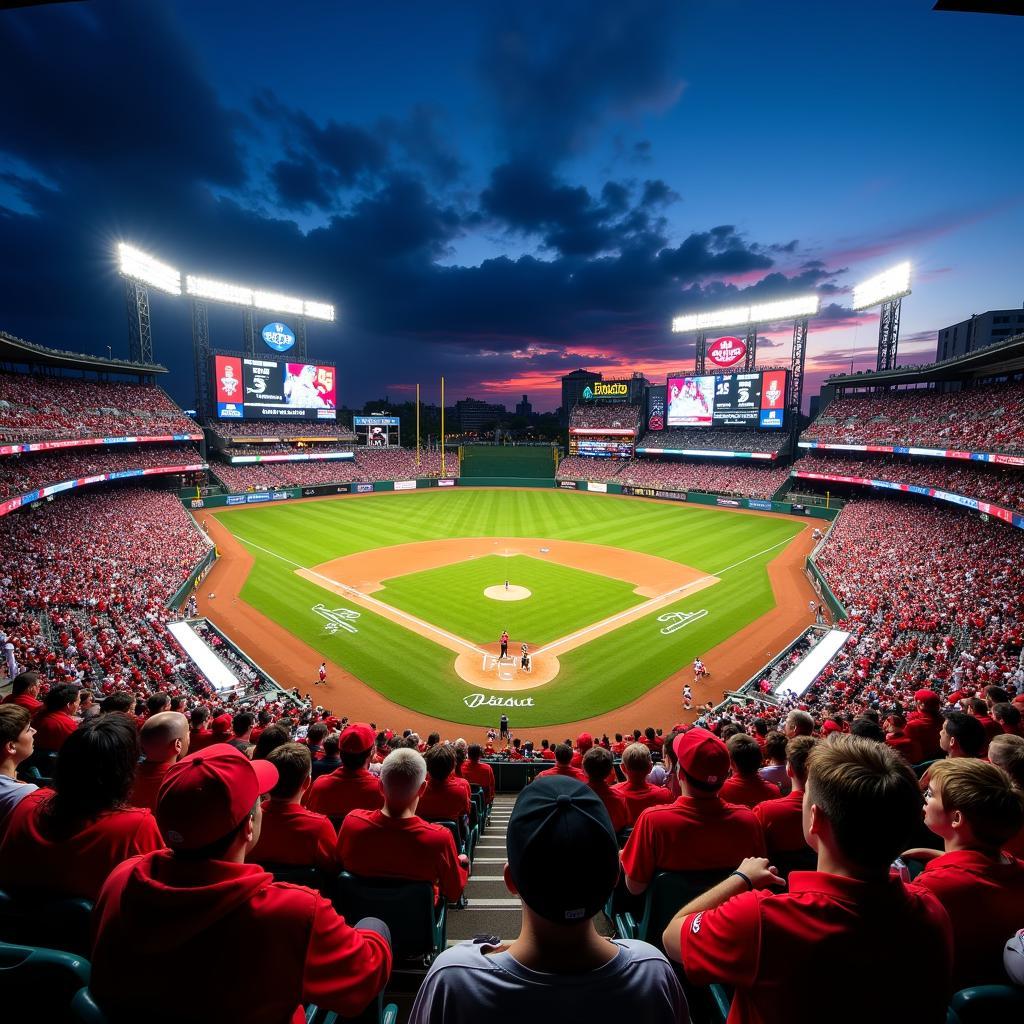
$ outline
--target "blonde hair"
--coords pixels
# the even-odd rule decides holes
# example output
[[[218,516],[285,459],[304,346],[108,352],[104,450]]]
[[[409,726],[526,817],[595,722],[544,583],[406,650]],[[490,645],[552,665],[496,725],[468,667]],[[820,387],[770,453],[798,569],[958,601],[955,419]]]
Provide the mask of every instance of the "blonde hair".
[[[632,743],[624,749],[622,756],[622,766],[624,771],[638,773],[642,771],[646,774],[652,768],[652,760],[649,747],[642,743]]]
[[[1013,734],[1000,734],[991,740],[988,753],[990,761],[1002,768],[1008,773],[1018,789],[1024,790],[1024,737]]]
[[[995,765],[973,758],[957,758],[938,762],[930,768],[928,785],[940,795],[943,807],[947,812],[958,811],[965,817],[978,841],[992,848],[999,848],[1024,826],[1024,794],[1014,788],[1010,774]]]

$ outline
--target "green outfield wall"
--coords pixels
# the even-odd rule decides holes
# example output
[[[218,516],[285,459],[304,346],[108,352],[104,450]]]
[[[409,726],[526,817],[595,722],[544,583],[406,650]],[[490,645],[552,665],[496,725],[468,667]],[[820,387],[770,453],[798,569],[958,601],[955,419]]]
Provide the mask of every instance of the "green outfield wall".
[[[461,451],[461,478],[486,478],[551,479],[555,470],[554,449],[546,446],[510,446],[464,445]]]

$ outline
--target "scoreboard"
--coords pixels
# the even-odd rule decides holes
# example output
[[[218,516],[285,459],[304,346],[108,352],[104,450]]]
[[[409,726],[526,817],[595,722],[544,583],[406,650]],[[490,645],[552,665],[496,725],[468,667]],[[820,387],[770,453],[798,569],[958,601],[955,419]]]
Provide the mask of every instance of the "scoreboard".
[[[787,370],[768,370],[748,373],[669,377],[667,382],[666,423],[667,427],[701,427],[778,429],[783,426],[787,388]]]

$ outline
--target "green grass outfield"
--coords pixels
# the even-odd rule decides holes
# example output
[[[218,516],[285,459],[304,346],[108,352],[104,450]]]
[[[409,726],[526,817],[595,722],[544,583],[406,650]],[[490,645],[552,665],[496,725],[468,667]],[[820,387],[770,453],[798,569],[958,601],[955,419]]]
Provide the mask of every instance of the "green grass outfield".
[[[505,628],[515,641],[528,640],[533,646],[545,644],[647,600],[634,592],[632,584],[522,555],[508,557],[493,554],[440,568],[414,573],[386,581],[383,589],[372,596],[477,644],[495,643]],[[502,584],[506,580],[531,590],[530,598],[506,603],[485,597],[483,592],[489,586]]]
[[[668,558],[721,578],[720,582],[561,656],[559,675],[551,683],[520,695],[533,699],[533,706],[508,710],[515,727],[537,727],[601,715],[626,704],[774,607],[766,565],[802,527],[789,519],[738,514],[713,508],[650,502],[555,490],[429,490],[238,509],[220,515],[220,521],[248,546],[256,561],[241,594],[243,599],[390,699],[414,711],[444,719],[485,726],[495,722],[502,711],[490,706],[468,708],[463,698],[477,691],[455,676],[451,651],[361,607],[356,632],[327,633],[314,605],[349,608],[353,605],[294,574],[295,567],[309,567],[356,552],[418,541],[463,537],[524,536],[604,544]],[[665,636],[657,615],[676,610],[709,612],[691,625]],[[467,620],[487,598],[467,592],[460,616]],[[311,679],[316,666],[297,667],[297,678],[280,682],[290,685]],[[404,585],[395,583],[392,598]]]

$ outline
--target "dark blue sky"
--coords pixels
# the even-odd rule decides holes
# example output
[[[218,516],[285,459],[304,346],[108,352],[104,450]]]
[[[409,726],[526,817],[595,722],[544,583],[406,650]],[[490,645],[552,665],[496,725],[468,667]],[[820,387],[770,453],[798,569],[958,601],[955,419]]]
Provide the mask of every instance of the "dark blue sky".
[[[0,13],[5,82],[0,111],[0,327],[45,344],[124,354],[127,346],[121,287],[113,267],[112,246],[123,238],[184,269],[334,301],[339,323],[310,328],[310,354],[338,362],[341,401],[408,394],[418,380],[431,398],[444,371],[450,393],[511,402],[526,390],[540,409],[557,405],[557,376],[577,366],[660,376],[692,359],[692,340],[668,332],[673,314],[819,289],[827,312],[811,325],[811,393],[828,370],[872,365],[878,317],[848,312],[850,286],[903,258],[915,263],[914,294],[904,302],[901,354],[907,362],[931,356],[936,328],[984,309],[1021,305],[1024,222],[1019,55],[1024,38],[1022,19],[932,13],[930,0],[766,4],[755,0],[445,4],[183,0],[159,3],[95,2]],[[153,295],[153,332],[157,357],[176,372],[169,389],[183,403],[192,400],[188,304]],[[241,318],[229,310],[211,319],[215,347],[238,348]],[[762,340],[762,360],[788,357],[788,332],[782,328]]]

